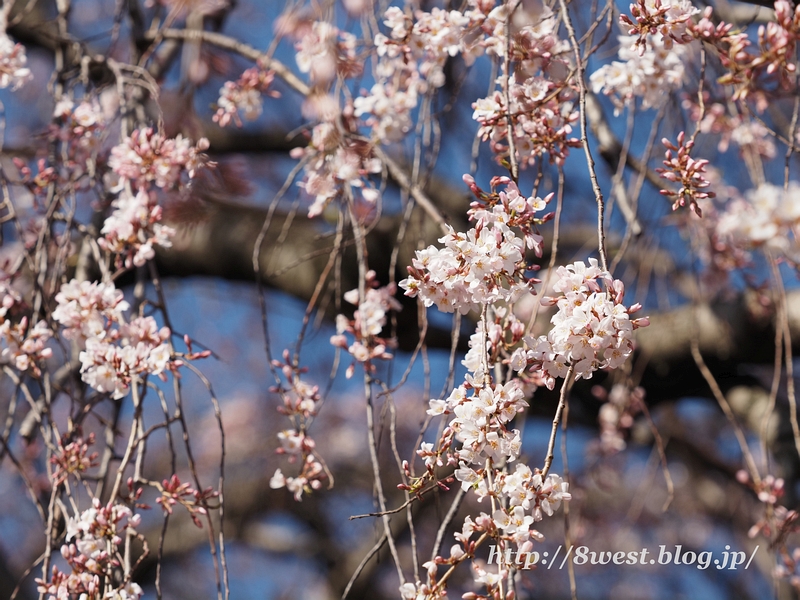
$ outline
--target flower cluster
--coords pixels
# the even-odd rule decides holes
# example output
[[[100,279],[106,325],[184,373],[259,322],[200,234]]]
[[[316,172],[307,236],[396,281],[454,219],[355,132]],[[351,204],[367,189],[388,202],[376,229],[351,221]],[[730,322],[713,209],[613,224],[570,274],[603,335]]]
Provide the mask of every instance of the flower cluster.
[[[124,188],[112,205],[115,209],[105,222],[100,233],[104,236],[97,241],[102,248],[118,255],[118,263],[127,267],[143,265],[155,256],[154,246],[168,247],[172,246],[170,238],[175,234],[174,229],[161,224],[162,208],[158,203],[154,193],[141,187],[135,195]]]
[[[624,14],[620,16],[620,23],[629,27],[628,35],[638,36],[634,44],[634,50],[637,46],[641,55],[645,53],[649,37],[660,34],[662,43],[667,50],[672,49],[673,41],[682,44],[691,42],[694,37],[687,32],[688,26],[691,22],[692,17],[700,12],[689,0],[637,0],[630,8],[633,19]]]
[[[68,166],[74,178],[79,177],[99,148],[106,125],[106,119],[99,102],[95,99],[86,99],[76,105],[71,98],[64,97],[56,105],[53,116],[55,121],[50,127],[50,137],[61,142],[69,158]]]
[[[490,146],[501,164],[508,159],[510,150],[508,143],[509,130],[513,137],[516,159],[521,167],[533,165],[538,158],[547,153],[551,162],[562,164],[571,147],[579,145],[579,141],[571,136],[573,124],[579,116],[575,108],[575,91],[568,82],[568,64],[564,56],[570,45],[558,38],[558,21],[550,8],[542,7],[532,22],[518,23],[509,12],[512,5],[505,3],[491,10],[480,26],[487,35],[482,44],[490,54],[505,57],[510,46],[510,58],[517,65],[514,73],[502,73],[496,83],[501,89],[473,103],[473,119],[481,124],[477,135],[484,140],[490,140]],[[506,36],[506,22],[512,20],[510,45]]]
[[[318,386],[310,384],[300,376],[309,369],[293,366],[287,349],[283,354],[284,362],[273,360],[273,367],[279,368],[287,381],[287,385],[281,385],[271,388],[270,392],[279,393],[283,401],[283,406],[277,410],[293,419],[308,419],[316,414],[321,398]]]
[[[475,28],[474,16],[484,17],[473,11],[464,13],[433,8],[431,12],[416,11],[413,19],[399,7],[391,6],[384,13],[384,23],[390,31],[388,35],[376,34],[374,41],[379,59],[376,69],[377,81],[368,92],[354,100],[355,116],[365,118],[367,125],[372,128],[372,138],[382,143],[398,141],[412,128],[411,114],[418,104],[420,97],[432,89],[440,87],[445,83],[443,69],[446,59],[461,53],[468,65],[472,64],[482,50],[474,41],[470,42],[467,33]]]
[[[45,320],[40,321],[35,325],[29,328],[27,317],[22,317],[19,323],[14,324],[9,320],[3,320],[0,316],[0,338],[5,346],[2,351],[2,358],[13,362],[15,367],[20,371],[30,371],[34,376],[39,377],[41,373],[38,363],[52,356],[52,349],[46,346],[48,340],[52,337],[52,333]]]
[[[323,465],[317,460],[313,454],[308,454],[303,462],[303,467],[301,473],[296,477],[285,477],[279,468],[270,479],[270,487],[273,489],[279,489],[285,487],[293,494],[296,501],[301,501],[303,493],[311,493],[311,491],[320,489],[322,485],[322,481],[326,476]]]
[[[693,159],[690,152],[694,146],[694,140],[685,141],[685,134],[682,130],[677,137],[678,147],[665,138],[661,141],[666,148],[664,164],[666,168],[659,168],[655,170],[666,180],[680,184],[680,188],[676,190],[662,189],[659,193],[670,198],[674,198],[672,209],[676,210],[682,206],[687,206],[699,216],[703,215],[697,201],[715,197],[715,193],[703,191],[711,185],[704,175],[706,166],[709,161],[705,159]]]
[[[110,168],[124,180],[129,181],[137,188],[144,188],[153,182],[158,188],[171,189],[181,186],[184,173],[190,179],[194,177],[196,172],[208,162],[202,152],[209,148],[208,140],[201,138],[195,146],[190,140],[179,135],[175,138],[168,138],[150,128],[136,130],[111,150],[111,155],[108,162]]]
[[[285,487],[294,494],[295,500],[300,501],[304,492],[308,493],[321,487],[323,479],[330,476],[316,453],[314,440],[308,435],[307,430],[318,410],[321,399],[318,386],[312,386],[300,377],[309,369],[299,367],[292,361],[288,349],[283,352],[283,362],[274,359],[272,366],[280,369],[289,386],[280,384],[269,391],[281,394],[284,405],[277,410],[288,417],[294,427],[277,433],[280,445],[276,452],[288,456],[289,463],[296,463],[299,459],[302,464],[301,471],[297,477],[286,477],[281,469],[277,469],[270,480],[270,486],[274,489]]]
[[[82,380],[101,393],[109,393],[116,399],[124,397],[128,393],[132,378],[149,374],[165,377],[165,371],[177,368],[182,363],[172,359],[167,341],[171,335],[168,327],[159,328],[153,317],[136,317],[126,324],[122,314],[129,306],[122,298],[122,293],[111,284],[73,281],[63,285],[56,297],[58,305],[52,317],[64,326],[64,337],[78,341],[84,349],[80,355]]]
[[[137,317],[128,324],[123,324],[112,339],[87,339],[85,350],[80,353],[82,380],[99,392],[111,394],[114,399],[123,398],[128,393],[133,377],[150,374],[164,376],[164,371],[173,367],[170,351],[167,342],[171,331],[166,327],[159,329],[153,317]]]
[[[483,14],[487,14],[481,22],[481,28],[487,36],[480,43],[488,53],[504,59],[509,45],[511,51],[510,58],[518,63],[518,69],[527,74],[534,74],[538,69],[558,80],[562,80],[566,77],[568,67],[565,54],[570,50],[569,43],[558,38],[559,18],[548,5],[542,4],[531,10],[505,2],[495,7],[493,1],[489,2],[475,1],[475,11],[470,13],[475,20],[480,20]],[[510,19],[509,27],[512,38],[509,44],[506,35],[506,23]]]
[[[413,127],[411,114],[418,104],[420,95],[427,90],[427,85],[421,76],[415,62],[396,60],[392,68],[386,68],[389,60],[385,59],[379,64],[379,71],[385,70],[388,74],[385,78],[373,85],[368,93],[353,99],[354,116],[362,118],[372,131],[372,139],[385,143],[400,141]]]
[[[28,371],[37,378],[41,375],[39,364],[52,356],[52,349],[45,345],[52,336],[52,332],[44,319],[31,326],[27,317],[24,313],[19,320],[15,322],[17,315],[24,306],[22,297],[18,291],[13,288],[10,276],[0,269],[0,342],[4,346],[0,355],[5,361],[12,362],[19,371]]]
[[[227,81],[221,89],[216,112],[212,119],[222,127],[227,126],[232,120],[237,126],[242,127],[241,114],[247,120],[251,121],[256,119],[262,114],[263,94],[273,98],[279,97],[281,93],[269,89],[274,79],[274,71],[254,67],[244,71],[238,81]]]
[[[616,383],[608,393],[602,386],[595,386],[592,391],[594,395],[604,402],[600,408],[598,419],[600,430],[599,449],[602,454],[607,455],[614,454],[625,449],[626,445],[626,435],[633,425],[635,415],[639,413],[645,396],[644,388],[638,387],[632,389],[626,385]]]
[[[777,78],[778,84],[788,90],[793,84],[792,74],[797,70],[794,61],[796,42],[800,36],[800,7],[793,8],[791,3],[786,0],[778,0],[774,3],[776,20],[758,28],[758,48],[753,51],[753,44],[746,31],[734,28],[732,24],[723,22],[714,23],[712,6],[706,8],[697,24],[690,24],[689,29],[693,36],[714,46],[721,64],[726,71],[718,80],[720,84],[736,86],[732,100],[745,99],[752,94],[760,111],[767,107],[767,98],[759,81],[763,76]]]
[[[763,248],[782,258],[787,259],[796,264],[800,263],[800,250],[794,233],[800,222],[800,185],[793,181],[786,190],[781,187],[770,184],[763,184],[757,188],[746,193],[745,197],[731,200],[720,215],[716,227],[716,234],[719,242],[745,249]]]
[[[125,535],[136,534],[135,529],[142,519],[123,504],[111,503],[104,506],[95,498],[90,509],[68,519],[66,527],[66,542],[60,552],[73,571],[67,574],[54,567],[50,581],[37,580],[39,593],[48,595],[48,600],[61,600],[66,598],[79,597],[89,600],[113,599],[138,600],[143,594],[141,587],[127,578],[106,595],[100,579],[106,579],[106,585],[115,580],[114,575],[121,565],[120,546]]]
[[[350,33],[341,31],[332,24],[323,21],[313,22],[300,38],[296,45],[296,61],[301,72],[308,73],[312,82],[323,86],[329,84],[339,75],[346,77],[353,77],[359,75],[362,70],[362,65],[356,54],[356,37]]]
[[[664,42],[652,36],[646,46],[642,45],[638,53],[631,46],[636,43],[631,36],[619,36],[620,48],[618,54],[620,60],[603,66],[590,75],[590,81],[593,92],[609,96],[618,111],[638,98],[642,98],[642,108],[646,109],[661,105],[668,96],[669,92],[679,89],[684,84],[685,72],[684,60],[688,51],[685,46],[675,46],[668,49]]]
[[[448,11],[435,7],[429,12],[419,10],[415,11],[413,20],[399,7],[393,6],[388,8],[384,14],[384,24],[391,30],[389,36],[378,34],[374,42],[380,56],[394,58],[402,55],[417,61],[420,74],[432,86],[437,88],[445,84],[442,69],[447,58],[463,53],[467,65],[472,64],[481,51],[478,46],[467,44],[467,31],[475,24],[472,12],[465,13],[455,10]]]
[[[505,191],[486,193],[477,187],[471,177],[466,176],[465,180],[479,199],[469,211],[470,219],[476,221],[476,226],[463,235],[449,227],[449,233],[439,240],[445,248],[430,247],[417,252],[412,266],[408,268],[409,276],[399,284],[412,297],[419,295],[426,307],[435,304],[444,312],[458,311],[462,314],[478,309],[480,305],[504,301],[513,301],[530,289],[531,280],[524,275],[527,267],[523,254],[526,246],[541,254],[541,239],[533,228],[544,220],[534,215],[543,210],[550,198],[526,197],[508,177],[493,178],[492,186],[505,185]],[[521,229],[524,237],[518,237],[512,226]]]
[[[77,342],[82,349],[87,339],[105,339],[109,334],[109,328],[113,323],[122,321],[124,312],[129,309],[129,304],[125,301],[122,291],[116,289],[113,283],[108,283],[72,280],[62,286],[55,298],[57,305],[51,316],[62,325],[64,337]]]
[[[462,361],[462,365],[481,378],[484,373],[491,372],[494,366],[503,362],[503,356],[507,355],[509,350],[518,344],[524,336],[525,326],[511,311],[499,306],[492,306],[487,309],[486,318],[479,321],[474,332],[469,341],[469,350]]]
[[[374,271],[370,270],[366,275],[366,288],[363,301],[360,301],[358,289],[351,290],[344,295],[345,300],[357,307],[352,321],[342,314],[337,315],[336,323],[337,334],[331,338],[331,343],[336,347],[344,349],[351,354],[356,361],[363,364],[364,368],[371,372],[375,368],[371,361],[376,358],[389,359],[393,355],[386,353],[387,348],[395,346],[395,340],[379,336],[386,322],[387,314],[390,310],[401,311],[401,305],[394,297],[396,286],[392,284],[380,288]],[[347,374],[348,378],[353,375],[355,363],[348,368]],[[346,333],[354,337],[353,343],[348,345]]]
[[[525,339],[527,349],[518,349],[512,361],[519,370],[529,367],[542,370],[542,377],[548,389],[553,389],[557,377],[565,377],[571,367],[576,379],[589,379],[597,369],[620,367],[632,352],[632,330],[650,324],[647,318],[631,320],[630,315],[642,307],[636,304],[627,309],[622,303],[624,296],[624,285],[600,269],[596,259],[589,259],[589,267],[581,261],[557,268],[558,279],[554,285],[554,290],[563,294],[557,298],[546,298],[545,302],[559,306],[551,321],[554,326],[546,336]],[[607,291],[602,291],[601,282],[605,283]]]
[[[472,381],[456,387],[446,400],[431,399],[428,415],[455,414],[449,426],[450,434],[463,445],[456,453],[459,466],[454,475],[466,491],[475,485],[481,488],[478,493],[482,496],[488,493],[481,469],[477,473],[470,465],[484,465],[487,458],[497,461],[513,461],[518,457],[521,447],[520,430],[508,431],[507,424],[528,405],[518,381],[512,380],[504,385],[490,385],[472,377]]]
[[[506,106],[504,92],[496,91],[490,96],[473,102],[473,117],[480,125],[478,136],[484,140],[489,140],[491,148],[501,163],[509,156],[508,137],[509,120],[511,124],[517,161],[522,166],[533,165],[538,157],[549,154],[550,163],[563,164],[569,152],[569,148],[578,146],[580,142],[577,138],[571,137],[572,125],[578,118],[578,113],[574,108],[575,92],[570,86],[537,76],[527,78],[521,83],[517,83],[517,73],[513,73],[508,82],[509,89],[510,107]]]
[[[26,67],[27,61],[25,46],[13,42],[7,34],[6,29],[6,23],[7,11],[3,10],[2,15],[0,15],[0,89],[11,87],[14,91],[32,79],[32,74],[29,68]]]
[[[305,180],[299,184],[314,200],[307,213],[310,218],[320,215],[325,207],[347,189],[352,193],[360,190],[360,198],[371,204],[376,203],[380,193],[368,180],[368,175],[382,172],[382,162],[374,157],[370,145],[363,140],[355,137],[355,123],[350,110],[342,117],[342,129],[337,123],[325,121],[314,126],[309,147],[292,149],[291,157],[298,159],[305,159]]]
[[[480,500],[488,496],[499,499],[501,505],[490,515],[482,512],[475,521],[467,517],[460,533],[454,534],[459,543],[451,547],[449,559],[439,556],[425,566],[428,570],[428,589],[435,589],[438,565],[453,565],[474,554],[475,545],[470,539],[475,532],[485,531],[501,545],[515,544],[520,552],[531,552],[534,542],[543,540],[541,533],[530,527],[545,515],[552,516],[562,502],[571,499],[567,484],[558,475],[550,474],[545,477],[538,469],[532,470],[527,465],[517,464],[513,472],[492,466],[514,461],[520,453],[521,443],[519,430],[509,431],[507,425],[527,405],[517,379],[501,386],[481,382],[479,377],[468,377],[466,383],[456,388],[446,400],[430,400],[429,415],[452,414],[456,415],[444,431],[437,450],[429,443],[422,443],[417,453],[424,459],[429,477],[433,477],[434,466],[442,466],[444,455],[448,463],[457,467],[454,474],[464,490],[472,489]],[[475,581],[488,585],[490,596],[502,576],[487,577],[482,571]],[[454,439],[463,442],[459,450],[450,451]],[[421,485],[416,481],[413,492]]]

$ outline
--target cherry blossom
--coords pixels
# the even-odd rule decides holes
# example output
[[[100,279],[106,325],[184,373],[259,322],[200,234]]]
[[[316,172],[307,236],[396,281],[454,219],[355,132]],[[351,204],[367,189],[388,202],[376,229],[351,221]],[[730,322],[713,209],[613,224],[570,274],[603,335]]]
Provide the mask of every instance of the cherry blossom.
[[[116,399],[126,396],[129,390],[134,376],[142,376],[146,374],[161,375],[171,366],[171,354],[165,341],[169,336],[169,329],[163,328],[155,338],[150,337],[137,341],[134,335],[122,337],[120,345],[97,339],[88,339],[85,348],[80,354],[82,380],[101,393],[107,393]],[[142,328],[152,329],[156,327],[153,317],[142,317],[131,323],[141,322]]]
[[[122,291],[116,289],[113,283],[99,283],[86,281],[73,280],[62,286],[55,298],[57,305],[52,317],[64,327],[64,337],[77,341],[82,347],[87,339],[103,339],[109,334],[112,323],[121,322],[123,313],[129,308],[129,304],[125,301]]]
[[[47,600],[59,600],[76,596],[90,600],[112,599],[127,600],[139,600],[143,595],[142,587],[127,578],[117,585],[111,584],[105,586],[106,594],[100,584],[100,576],[115,581],[114,574],[121,564],[120,547],[126,535],[136,535],[136,528],[141,522],[140,515],[134,514],[127,505],[112,502],[103,506],[98,498],[93,498],[92,507],[67,519],[65,543],[61,548],[61,554],[71,568],[71,573],[66,574],[54,566],[50,581],[37,580],[39,593],[48,594]]]
[[[155,194],[141,187],[135,195],[124,189],[112,204],[115,209],[105,222],[101,231],[104,237],[98,240],[99,245],[108,251],[119,255],[119,262],[127,268],[143,265],[155,256],[154,246],[171,247],[171,238],[175,233],[174,229],[160,223],[163,209],[158,205]]]
[[[718,219],[715,233],[720,242],[725,242],[746,250],[762,248],[795,263],[800,262],[800,251],[794,233],[800,221],[800,185],[792,181],[787,189],[767,183],[747,192],[744,197],[732,200],[725,206]]]
[[[401,305],[394,297],[396,286],[391,284],[380,288],[374,270],[366,273],[366,288],[363,301],[359,301],[359,290],[355,289],[345,293],[344,299],[357,307],[352,321],[340,314],[336,317],[337,334],[330,339],[334,346],[345,349],[354,357],[355,361],[362,364],[369,371],[373,371],[375,367],[370,361],[375,358],[388,359],[392,357],[386,350],[396,345],[395,339],[379,336],[386,322],[388,312],[401,310]],[[352,344],[348,346],[346,333],[355,338]],[[349,378],[353,372],[353,365],[346,374]]]
[[[277,434],[280,446],[275,453],[287,456],[290,464],[300,462],[300,472],[297,477],[286,477],[279,467],[270,479],[270,488],[277,489],[285,487],[293,494],[296,501],[300,501],[303,494],[321,488],[323,479],[332,477],[318,456],[315,442],[308,433],[308,429],[317,411],[321,399],[318,386],[313,386],[302,380],[301,374],[308,372],[308,368],[301,368],[293,361],[288,350],[284,350],[282,362],[275,359],[272,364],[273,368],[280,369],[289,386],[281,384],[270,389],[283,397],[283,405],[277,410],[288,417],[292,425],[292,429],[285,429]]]
[[[196,172],[208,162],[202,152],[210,147],[206,138],[201,138],[195,146],[190,141],[179,134],[176,138],[167,138],[150,127],[135,131],[118,145],[112,148],[108,163],[110,168],[122,178],[140,188],[152,183],[161,188],[169,189],[181,186],[184,173],[190,179],[194,177]]]
[[[618,54],[620,60],[603,66],[591,74],[590,81],[593,92],[609,96],[618,111],[638,98],[642,99],[641,106],[645,109],[659,106],[669,97],[667,93],[678,89],[684,84],[685,72],[684,61],[687,57],[687,48],[681,45],[668,48],[663,41],[653,37],[636,52],[630,47],[636,43],[632,36],[618,36],[620,47]]]
[[[673,41],[680,44],[692,42],[693,37],[686,31],[692,17],[700,12],[689,0],[637,0],[630,8],[633,19],[624,14],[620,16],[620,22],[630,27],[628,35],[639,35],[634,44],[634,49],[638,47],[641,55],[645,53],[649,36],[661,35],[660,40],[667,50],[672,49]]]
[[[553,389],[557,377],[565,377],[571,366],[576,379],[589,379],[596,370],[604,368],[618,368],[633,352],[632,331],[649,323],[646,318],[631,320],[629,315],[641,308],[637,303],[628,309],[623,305],[624,287],[621,281],[613,279],[599,268],[597,260],[590,258],[588,267],[582,260],[557,269],[558,279],[553,287],[555,291],[564,293],[559,297],[545,300],[558,306],[558,310],[550,320],[554,327],[548,333],[535,339],[530,337],[525,339],[527,350],[527,364],[535,370],[540,368],[546,387]],[[605,283],[607,291],[602,291],[601,282]]]
[[[97,98],[85,99],[76,105],[70,97],[63,97],[56,105],[53,115],[55,123],[50,126],[50,135],[62,143],[70,160],[68,164],[74,178],[78,178],[87,166],[93,166],[87,164],[99,150],[107,125],[105,115]]]
[[[8,11],[4,9],[0,15],[0,60],[0,89],[11,87],[12,90],[17,90],[33,78],[32,74],[29,68],[26,67],[27,62],[26,51],[24,46],[18,43],[14,43],[6,33],[7,17]]]
[[[373,205],[380,195],[378,191],[368,180],[369,175],[382,172],[382,163],[373,154],[368,143],[354,135],[355,127],[352,117],[352,109],[348,109],[348,114],[342,115],[344,124],[348,129],[345,134],[335,123],[326,121],[315,126],[311,135],[311,143],[305,148],[297,148],[292,151],[292,157],[305,160],[305,180],[299,184],[314,200],[308,211],[309,219],[320,215],[326,206],[345,192],[352,194],[359,192],[359,198]]]
[[[409,277],[400,282],[400,287],[406,290],[406,295],[413,297],[419,296],[426,307],[436,304],[439,310],[464,314],[482,305],[503,301],[512,302],[529,289],[530,279],[525,276],[526,267],[524,252],[526,246],[541,254],[541,239],[533,228],[544,220],[534,215],[545,208],[550,196],[545,199],[523,196],[514,182],[507,178],[495,178],[492,185],[506,185],[505,191],[488,194],[479,189],[471,178],[465,177],[472,190],[483,202],[475,203],[469,212],[470,218],[478,223],[464,235],[450,228],[448,234],[438,240],[445,245],[440,249],[433,246],[417,252],[409,271]],[[512,226],[521,229],[525,237],[518,237]]]
[[[18,324],[12,324],[10,320],[4,320],[0,326],[0,338],[5,346],[0,355],[3,359],[10,360],[19,371],[30,371],[37,377],[41,375],[41,371],[37,363],[52,357],[52,349],[45,345],[52,336],[52,332],[45,321],[39,321],[35,326],[28,327],[28,318],[24,316]]]
[[[579,140],[572,136],[572,123],[578,120],[578,113],[574,108],[575,93],[570,86],[555,83],[545,78],[533,76],[518,83],[516,72],[509,78],[510,107],[506,106],[505,95],[500,91],[495,91],[492,96],[477,100],[473,105],[474,110],[473,117],[481,125],[477,136],[490,141],[490,146],[500,162],[507,159],[509,150],[507,141],[510,118],[517,160],[523,167],[535,164],[536,159],[547,153],[552,163],[563,164],[569,152],[569,148],[579,146]]]
[[[317,21],[302,35],[296,45],[296,61],[301,72],[308,73],[312,82],[324,85],[329,83],[339,74],[345,77],[352,77],[361,73],[361,64],[357,59],[356,52],[356,39],[354,35],[340,30],[332,24],[322,21]]]
[[[254,67],[243,72],[238,81],[227,81],[220,90],[220,94],[217,104],[218,108],[212,119],[222,127],[227,126],[232,120],[237,126],[242,127],[241,115],[249,122],[256,119],[262,114],[263,104],[263,94],[275,98],[280,97],[280,93],[269,89],[274,79],[274,71],[264,70],[258,67]]]
[[[76,340],[83,348],[79,356],[83,381],[101,393],[109,393],[116,399],[126,396],[134,377],[142,377],[149,374],[166,378],[165,371],[180,367],[180,361],[173,360],[167,341],[171,335],[168,327],[159,328],[152,316],[132,318],[129,323],[124,320],[123,313],[128,307],[121,293],[111,284],[80,282],[74,281],[64,284],[56,298],[58,305],[52,317],[63,325],[65,338]],[[208,355],[202,353],[185,358],[200,357]]]

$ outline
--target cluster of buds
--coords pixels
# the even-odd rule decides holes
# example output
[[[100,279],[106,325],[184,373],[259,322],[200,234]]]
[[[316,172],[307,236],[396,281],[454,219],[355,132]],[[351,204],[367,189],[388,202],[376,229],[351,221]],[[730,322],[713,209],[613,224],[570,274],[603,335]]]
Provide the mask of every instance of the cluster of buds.
[[[275,73],[270,70],[265,70],[259,67],[254,67],[244,71],[238,81],[227,81],[221,89],[216,112],[212,119],[222,127],[227,126],[232,120],[239,128],[243,125],[241,116],[250,121],[257,119],[262,114],[263,100],[263,95],[275,98],[281,96],[279,92],[269,89],[273,82]]]
[[[331,344],[338,348],[344,349],[352,355],[355,362],[347,369],[347,378],[353,377],[356,362],[361,363],[368,372],[374,371],[375,367],[371,361],[375,359],[389,359],[393,356],[386,351],[396,345],[395,339],[379,336],[386,323],[388,311],[399,311],[402,307],[395,297],[396,287],[393,283],[380,288],[375,271],[369,270],[366,275],[364,299],[361,301],[359,289],[351,290],[344,295],[344,299],[357,307],[352,320],[341,314],[337,315],[336,322],[337,334],[331,337]],[[347,334],[355,339],[352,344],[348,343]]]
[[[689,43],[695,38],[687,32],[688,27],[692,21],[692,17],[700,12],[689,0],[639,0],[629,6],[633,18],[623,14],[620,18],[620,22],[629,28],[628,34],[637,38],[633,48],[639,48],[640,55],[645,52],[649,36],[660,35],[666,49],[671,49],[673,41],[679,44]]]
[[[785,493],[785,481],[781,478],[777,478],[770,474],[766,476],[758,482],[754,481],[746,470],[739,470],[736,475],[736,479],[742,484],[752,489],[757,496],[758,500],[764,504],[766,509],[764,516],[749,529],[748,536],[752,539],[761,534],[770,540],[770,547],[775,548],[780,561],[774,568],[773,574],[776,578],[788,580],[793,587],[800,590],[800,548],[795,548],[790,551],[787,546],[788,536],[800,530],[800,513],[795,510],[790,510],[778,503]]]
[[[705,159],[693,159],[690,152],[694,146],[694,140],[685,140],[685,132],[681,131],[677,138],[677,146],[665,138],[661,140],[666,149],[664,162],[665,168],[656,169],[662,178],[680,185],[678,190],[661,189],[660,193],[665,196],[674,199],[672,209],[676,210],[680,207],[684,207],[688,205],[689,209],[699,216],[703,215],[697,201],[715,197],[715,193],[703,191],[711,185],[704,175],[705,169],[709,162]]]
[[[58,452],[53,454],[50,460],[55,467],[53,476],[56,487],[64,482],[71,475],[79,477],[89,469],[97,465],[98,452],[89,453],[89,449],[95,442],[94,433],[89,434],[88,438],[83,438],[79,430],[71,441],[61,440],[58,447]]]
[[[182,483],[177,475],[173,474],[169,480],[164,480],[159,489],[161,495],[155,502],[160,504],[165,514],[172,514],[172,510],[175,505],[179,504],[187,510],[193,522],[198,528],[202,528],[202,523],[199,517],[207,514],[210,499],[219,496],[218,492],[209,487],[202,491],[196,490],[188,483]]]
[[[47,159],[43,158],[38,159],[36,163],[38,173],[34,175],[33,171],[27,163],[18,157],[14,157],[13,162],[20,174],[20,184],[25,186],[31,193],[34,199],[34,205],[38,207],[40,203],[45,197],[52,185],[59,181],[59,177],[55,168],[51,165],[49,165]]]
[[[718,80],[720,84],[736,86],[732,100],[745,99],[751,94],[756,98],[758,110],[766,109],[766,96],[756,81],[762,76],[776,76],[780,85],[786,90],[793,84],[792,76],[796,69],[794,58],[797,41],[800,36],[800,9],[792,7],[791,3],[786,0],[778,0],[774,3],[776,20],[758,29],[758,48],[756,52],[749,51],[753,45],[747,33],[742,30],[734,29],[733,25],[725,22],[715,23],[712,18],[714,7],[707,7],[697,24],[690,24],[689,29],[693,36],[714,46],[720,61],[726,72]]]

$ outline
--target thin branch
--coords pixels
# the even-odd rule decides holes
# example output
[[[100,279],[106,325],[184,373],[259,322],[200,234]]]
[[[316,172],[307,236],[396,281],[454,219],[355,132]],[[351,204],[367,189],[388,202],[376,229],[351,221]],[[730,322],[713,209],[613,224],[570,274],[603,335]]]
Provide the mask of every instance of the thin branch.
[[[587,133],[586,99],[587,93],[585,81],[585,68],[581,54],[575,30],[568,12],[566,0],[559,0],[563,20],[567,28],[576,63],[579,88],[580,122],[581,128],[581,141],[586,157],[590,178],[597,205],[597,222],[598,250],[603,271],[608,271],[604,226],[604,199],[597,178],[594,160],[589,145]]]
[[[229,50],[260,64],[266,69],[272,70],[279,76],[294,90],[306,97],[312,92],[308,85],[297,77],[288,67],[278,60],[270,57],[265,53],[247,44],[220,33],[202,30],[190,30],[169,28],[156,32],[149,31],[145,35],[145,39],[153,41],[158,37],[165,39],[175,39],[187,41],[200,41],[208,43],[223,49]]]
[[[561,388],[559,403],[553,421],[544,466],[541,473],[542,480],[544,481],[551,467],[554,456],[554,450],[556,437],[560,420],[566,404],[566,398],[573,381],[572,377],[574,373],[574,366],[570,365]]]

